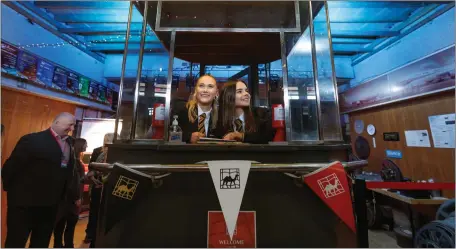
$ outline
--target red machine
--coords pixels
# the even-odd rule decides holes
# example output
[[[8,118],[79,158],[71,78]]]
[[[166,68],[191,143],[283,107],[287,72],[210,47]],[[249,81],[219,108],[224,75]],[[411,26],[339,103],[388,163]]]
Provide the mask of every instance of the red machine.
[[[276,133],[274,138],[273,141],[276,142],[280,142],[285,141],[285,115],[284,108],[282,104],[275,104],[273,105],[272,106],[272,127],[276,129]]]
[[[154,110],[152,120],[152,126],[154,130],[153,132],[152,139],[163,139],[164,137],[164,129],[165,109],[165,105],[162,103],[158,103],[154,104]]]

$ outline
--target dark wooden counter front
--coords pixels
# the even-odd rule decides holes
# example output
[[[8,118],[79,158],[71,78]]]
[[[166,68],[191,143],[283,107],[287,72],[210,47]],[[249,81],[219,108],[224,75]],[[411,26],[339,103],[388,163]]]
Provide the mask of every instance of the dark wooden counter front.
[[[129,164],[144,163],[177,164],[188,164],[211,160],[250,160],[262,163],[306,163],[316,162],[347,161],[347,151],[351,146],[347,144],[327,145],[249,145],[245,144],[231,145],[215,145],[211,144],[197,145],[178,145],[156,144],[114,144],[109,145],[108,162],[112,163],[116,162]]]
[[[137,185],[143,187],[135,193],[135,199],[127,200],[114,196],[114,190],[122,176],[140,181],[141,176],[134,174],[135,170],[113,167],[107,181],[104,185],[101,204],[99,226],[97,230],[97,247],[150,247],[198,248],[207,247],[208,231],[208,211],[220,211],[221,207],[209,171],[201,172],[184,171],[167,174],[152,186],[152,181],[147,179]],[[356,247],[356,234],[303,182],[277,171],[262,172],[250,170],[240,211],[256,211],[256,233],[257,247],[285,247],[289,248],[304,247]],[[159,164],[163,165],[182,164],[193,164],[199,162],[213,160],[250,160],[265,164],[326,163],[337,160],[347,161],[348,144],[332,145],[218,145],[111,144],[108,150],[108,163],[124,163],[132,167],[136,164]]]
[[[120,176],[131,178],[135,177],[130,170],[113,171],[104,185],[98,227],[96,247],[105,248],[206,248],[208,241],[208,211],[220,211],[221,207],[209,172],[175,172],[161,179],[161,183],[153,187],[148,185],[150,181],[145,180],[137,185],[144,187],[135,196],[133,200],[127,200],[117,197],[112,194]],[[249,174],[240,211],[256,211],[256,239],[258,248],[313,248],[356,247],[356,234],[347,227],[337,216],[307,185],[280,172],[260,172],[254,171]]]

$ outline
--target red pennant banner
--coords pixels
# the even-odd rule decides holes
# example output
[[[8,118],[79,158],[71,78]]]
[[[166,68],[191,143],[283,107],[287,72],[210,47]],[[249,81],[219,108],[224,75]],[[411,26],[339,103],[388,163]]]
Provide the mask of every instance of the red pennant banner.
[[[217,211],[208,211],[208,248],[256,248],[256,218],[255,211],[240,211],[238,215],[237,223],[234,232],[233,238],[231,241],[228,231],[223,214],[223,212]]]
[[[355,232],[356,232],[355,222],[350,191],[346,173],[343,165],[339,162],[335,162],[327,166],[304,176],[304,181],[333,211],[343,222]]]

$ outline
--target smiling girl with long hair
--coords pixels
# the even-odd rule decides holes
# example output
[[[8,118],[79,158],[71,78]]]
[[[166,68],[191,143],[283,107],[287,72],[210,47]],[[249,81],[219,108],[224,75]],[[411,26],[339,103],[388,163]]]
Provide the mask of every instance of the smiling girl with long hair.
[[[201,137],[209,137],[214,129],[216,128],[218,115],[218,108],[216,99],[218,94],[218,90],[215,77],[208,75],[200,76],[196,82],[195,91],[190,97],[185,109],[179,112],[178,117],[179,117],[178,121],[183,133],[183,141],[189,143],[197,143]]]
[[[237,80],[235,81],[228,81],[224,86],[220,92],[219,104],[219,119],[217,128],[215,132],[216,136],[228,140],[232,140],[241,141],[247,143],[253,143],[260,144],[267,143],[272,140],[273,136],[272,126],[270,118],[265,120],[258,117],[255,114],[252,110],[250,104],[251,98],[248,89],[247,84],[241,80]]]

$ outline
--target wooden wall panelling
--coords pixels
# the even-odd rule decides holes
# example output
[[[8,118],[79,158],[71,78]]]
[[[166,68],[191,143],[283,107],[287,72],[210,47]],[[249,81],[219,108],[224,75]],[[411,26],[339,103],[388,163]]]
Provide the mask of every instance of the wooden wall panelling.
[[[364,121],[365,127],[361,135],[367,139],[371,148],[371,152],[368,159],[369,163],[368,170],[378,172],[381,168],[381,161],[386,158],[386,149],[402,151],[403,159],[392,159],[400,168],[405,176],[417,180],[426,180],[433,177],[436,181],[451,182],[455,182],[455,149],[439,148],[434,148],[428,117],[434,115],[455,113],[455,91],[450,91],[434,95],[410,100],[357,112],[350,113],[351,139],[353,143],[358,135],[354,130],[354,122],[359,119]],[[406,146],[405,130],[429,130],[431,148],[411,147]],[[399,132],[400,142],[395,142],[383,141],[383,132]],[[376,140],[376,148],[373,148],[372,136],[367,135],[366,128],[368,124],[374,124],[376,128],[376,133],[374,136]],[[447,192],[450,196],[454,196],[454,191]]]

